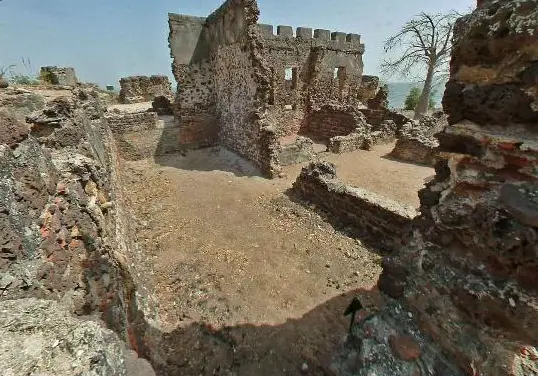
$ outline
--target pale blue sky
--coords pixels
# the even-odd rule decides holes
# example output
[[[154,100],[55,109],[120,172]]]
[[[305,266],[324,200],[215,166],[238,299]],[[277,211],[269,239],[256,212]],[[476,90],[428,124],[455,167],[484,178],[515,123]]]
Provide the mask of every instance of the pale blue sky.
[[[170,59],[167,39],[168,33],[167,12],[206,16],[221,5],[222,0],[60,0],[2,0],[0,4],[0,66],[20,62],[21,57],[30,59],[35,70],[43,65],[74,66],[80,80],[118,86],[118,79],[123,76],[136,75],[165,74],[171,76]],[[383,51],[382,46],[384,40],[414,15],[422,11],[434,13],[452,10],[467,12],[476,4],[475,0],[289,0],[258,0],[261,11],[260,22],[278,25],[302,26],[361,34],[366,47],[365,60],[365,74],[377,74]]]

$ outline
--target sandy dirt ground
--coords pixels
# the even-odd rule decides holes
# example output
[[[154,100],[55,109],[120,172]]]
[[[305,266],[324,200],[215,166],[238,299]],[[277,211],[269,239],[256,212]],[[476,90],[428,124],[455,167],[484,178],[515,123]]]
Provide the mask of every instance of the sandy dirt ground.
[[[434,169],[430,167],[401,162],[387,156],[393,150],[395,142],[382,145],[377,145],[371,151],[359,150],[352,153],[338,154],[324,153],[317,158],[334,163],[337,168],[337,177],[348,184],[370,190],[379,194],[415,208],[419,207],[418,191],[423,188],[425,182],[434,177],[435,173]],[[288,177],[294,179],[306,164],[286,166],[284,171]]]
[[[353,296],[359,294],[364,305],[373,310],[380,298],[374,287],[380,272],[381,256],[341,229],[334,229],[324,217],[297,201],[288,191],[299,170],[298,166],[287,169],[285,179],[267,180],[259,177],[253,167],[226,150],[214,148],[123,164],[122,179],[137,225],[137,239],[148,257],[143,268],[147,271],[148,283],[156,298],[165,333],[163,346],[167,349],[168,375],[293,375],[298,374],[331,375],[330,357],[344,342],[349,321],[342,313]],[[386,150],[380,149],[369,155],[362,152],[330,157],[337,165],[340,176],[359,185],[413,201],[422,178],[433,173],[431,169],[408,165],[408,170],[400,171],[397,163],[380,157]],[[404,183],[409,179],[417,179],[412,183]]]

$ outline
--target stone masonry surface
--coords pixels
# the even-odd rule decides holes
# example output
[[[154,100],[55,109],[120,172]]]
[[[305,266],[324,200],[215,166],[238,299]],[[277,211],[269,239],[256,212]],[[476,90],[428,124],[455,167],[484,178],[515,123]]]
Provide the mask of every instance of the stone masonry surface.
[[[75,69],[70,67],[63,67],[49,66],[47,67],[41,67],[40,72],[40,76],[42,79],[45,78],[50,81],[49,84],[64,86],[75,86],[78,81],[75,73]]]
[[[294,184],[294,190],[303,198],[312,202],[335,217],[340,222],[345,225],[350,225],[354,227],[369,241],[377,247],[390,251],[396,250],[401,245],[401,241],[410,230],[412,219],[418,214],[416,210],[410,207],[403,205],[360,188],[347,186],[337,179],[334,165],[326,162],[315,162],[304,168]]]
[[[356,122],[355,108],[359,103],[359,90],[362,80],[364,46],[359,35],[298,27],[295,37],[290,26],[279,26],[274,34],[272,26],[257,24],[259,11],[255,0],[229,0],[207,18],[169,14],[170,31],[169,42],[173,62],[172,67],[178,86],[174,109],[180,128],[180,142],[191,147],[221,144],[252,161],[268,176],[273,176],[280,170],[277,151],[280,138],[300,135],[327,140],[335,136],[346,136],[362,124]],[[370,78],[362,97],[372,96],[377,80]],[[267,144],[263,129],[269,127],[274,133],[273,144]],[[330,106],[332,112],[326,120],[326,106]]]
[[[154,76],[137,76],[125,77],[120,79],[120,103],[136,103],[152,101],[157,97],[164,97],[170,100],[173,98],[171,87],[168,77],[166,76],[152,75]]]
[[[153,316],[150,301],[135,280],[137,273],[126,262],[126,255],[134,256],[137,249],[129,235],[129,220],[122,211],[122,194],[117,185],[117,159],[112,134],[104,117],[104,105],[94,87],[79,84],[63,95],[46,100],[44,107],[29,114],[26,123],[20,121],[19,111],[26,113],[27,109],[7,107],[7,113],[0,113],[0,130],[9,125],[10,133],[0,132],[0,310],[12,312],[11,318],[3,317],[4,340],[26,341],[28,353],[23,362],[17,361],[12,352],[2,352],[2,357],[17,375],[35,357],[34,365],[44,372],[49,370],[53,374],[75,374],[74,370],[61,369],[62,364],[54,362],[46,355],[77,356],[76,374],[128,374],[120,358],[119,349],[124,348],[109,331],[103,331],[98,324],[82,324],[74,318],[70,321],[60,319],[67,315],[86,316],[91,315],[102,322],[139,353],[145,353],[150,340],[145,340],[146,324]],[[41,315],[50,315],[65,323],[46,328],[30,324],[34,319],[42,323]],[[20,331],[21,327],[32,327],[35,335]],[[38,354],[41,345],[53,352]],[[14,90],[14,94],[24,98],[28,94]],[[87,352],[88,343],[95,343],[95,348]],[[27,298],[40,299],[28,303]],[[21,351],[16,345],[11,350]],[[14,317],[20,311],[21,317]]]
[[[461,18],[456,22],[450,74],[443,101],[449,124],[438,136],[440,146],[435,176],[420,193],[421,215],[414,220],[414,234],[399,251],[385,258],[378,286],[387,296],[398,300],[403,308],[390,311],[390,305],[375,315],[378,325],[364,332],[363,324],[355,326],[354,335],[364,345],[388,322],[399,319],[400,325],[396,330],[408,339],[395,341],[389,336],[376,344],[380,350],[393,347],[394,352],[387,357],[369,358],[355,352],[354,361],[365,365],[360,371],[346,371],[344,375],[393,374],[393,364],[398,364],[402,375],[415,375],[417,371],[403,368],[405,360],[395,358],[407,346],[407,355],[419,356],[420,374],[451,375],[502,375],[525,376],[538,374],[538,326],[538,257],[538,143],[538,82],[536,78],[536,63],[538,56],[538,1],[486,0],[471,14]],[[425,335],[434,340],[439,349],[435,357],[428,360],[421,337]],[[399,314],[414,319],[405,325]],[[446,367],[446,360],[457,367]]]

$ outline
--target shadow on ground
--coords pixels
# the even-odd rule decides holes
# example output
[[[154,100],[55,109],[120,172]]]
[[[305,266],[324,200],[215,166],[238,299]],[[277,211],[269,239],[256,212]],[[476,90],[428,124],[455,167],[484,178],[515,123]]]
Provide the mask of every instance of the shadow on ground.
[[[332,226],[336,230],[352,238],[360,240],[363,247],[370,252],[384,257],[393,251],[390,249],[381,249],[378,239],[372,239],[369,233],[361,231],[355,227],[353,227],[351,221],[346,221],[345,217],[336,215],[327,211],[315,204],[306,200],[298,194],[294,188],[289,188],[284,193],[289,200],[304,207],[309,210],[314,210],[318,212],[322,218]]]
[[[358,319],[382,304],[382,299],[378,289],[368,290],[352,290],[335,297],[316,307],[300,318],[290,319],[279,325],[254,325],[248,324],[219,328],[214,328],[203,322],[192,323],[183,328],[179,328],[169,333],[158,333],[160,354],[149,354],[158,375],[179,375],[192,376],[205,375],[271,376],[284,375],[335,375],[340,367],[332,362],[346,341],[350,318],[342,315],[353,297],[358,296],[365,309],[358,315]],[[309,369],[302,369],[305,363]]]
[[[408,161],[399,159],[392,156],[391,153],[388,153],[384,155],[383,154],[382,158],[388,160],[399,163],[404,164],[413,165],[421,167],[426,167],[433,168],[432,166],[425,164],[417,163],[412,161]]]
[[[190,171],[220,171],[229,172],[239,177],[262,177],[261,173],[254,165],[230,151],[222,147],[212,147],[194,150],[187,150],[172,154],[158,155],[154,156],[154,161],[160,165]]]

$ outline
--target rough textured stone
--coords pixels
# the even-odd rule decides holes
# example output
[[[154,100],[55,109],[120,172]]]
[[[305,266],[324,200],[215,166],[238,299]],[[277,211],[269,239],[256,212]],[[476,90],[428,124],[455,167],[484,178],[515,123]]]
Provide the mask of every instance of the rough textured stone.
[[[49,66],[47,67],[41,67],[40,74],[41,80],[45,79],[47,81],[45,83],[56,85],[67,86],[75,86],[78,82],[75,72],[74,68],[68,67],[63,67]]]
[[[279,161],[281,166],[283,166],[300,163],[306,162],[311,160],[315,155],[313,147],[313,143],[310,139],[303,137],[299,136],[293,144],[285,145],[280,145],[279,156]]]
[[[495,375],[509,374],[519,376],[538,374],[536,358],[527,349],[538,342],[538,331],[534,323],[538,320],[538,280],[536,212],[538,171],[537,166],[538,157],[536,104],[537,82],[534,74],[538,37],[538,0],[512,1],[486,0],[471,14],[456,22],[450,74],[443,101],[449,125],[439,133],[439,152],[435,166],[436,175],[420,193],[421,215],[416,218],[414,235],[385,265],[378,287],[405,307],[404,312],[390,310],[391,303],[373,316],[369,322],[378,318],[397,320],[402,324],[398,329],[399,333],[411,334],[423,350],[417,362],[440,374]],[[436,359],[427,357],[418,338],[419,332],[430,337],[456,370],[439,365]],[[386,358],[366,362],[361,372],[395,369],[394,353]],[[359,337],[368,344],[368,333],[362,330]],[[412,322],[399,319],[408,313],[412,314]]]
[[[19,121],[13,116],[11,116],[4,111],[0,111],[0,144],[5,144],[11,147],[16,146],[20,141],[24,140],[29,133],[29,127],[25,124]]]
[[[120,96],[119,96],[121,103],[135,103],[152,101],[157,97],[164,97],[172,100],[173,96],[170,83],[167,76],[152,75],[154,76],[137,76],[125,77],[120,79]]]
[[[420,347],[416,341],[412,337],[408,336],[391,335],[389,338],[389,342],[393,351],[397,357],[403,360],[410,361],[420,358],[421,352]]]
[[[180,142],[191,147],[196,145],[221,144],[255,163],[264,171],[268,165],[277,163],[278,159],[264,160],[279,145],[278,138],[303,135],[313,138],[324,138],[326,143],[331,137],[347,135],[358,126],[354,121],[355,113],[348,111],[359,103],[356,93],[361,83],[363,65],[362,56],[364,49],[359,36],[336,33],[334,39],[330,39],[330,32],[315,31],[312,39],[309,29],[300,27],[298,37],[294,38],[291,26],[279,26],[276,36],[269,25],[257,25],[259,11],[256,2],[252,0],[229,0],[206,19],[173,14],[169,16],[170,33],[169,40],[175,78],[179,84],[174,109],[180,128]],[[275,145],[268,145],[261,130],[265,127],[271,127],[277,136]],[[331,102],[342,107],[333,106],[326,120],[321,107]],[[326,131],[324,126],[330,123],[333,132]],[[290,54],[291,49],[298,53]]]
[[[61,301],[68,311],[77,315],[94,315],[100,318],[135,350],[145,352],[146,340],[142,339],[146,326],[141,308],[146,305],[142,289],[135,292],[137,285],[121,255],[126,253],[135,254],[131,236],[126,235],[130,230],[129,221],[122,212],[122,195],[117,186],[116,167],[117,161],[112,134],[104,117],[103,102],[90,90],[79,87],[51,101],[42,109],[27,116],[29,132],[19,134],[18,141],[12,149],[0,144],[0,302],[31,297]],[[60,359],[50,359],[45,352],[43,361],[51,364]],[[105,348],[95,347],[95,352],[105,352]],[[2,352],[8,359],[16,355]],[[95,367],[102,363],[96,358]]]
[[[80,320],[70,315],[68,311],[55,302],[31,298],[5,301],[0,302],[0,334],[2,338],[0,345],[0,363],[3,375],[23,375],[30,374],[68,376],[73,375],[97,376],[108,375],[112,376],[127,375],[127,367],[126,362],[132,361],[128,356],[124,343],[111,331],[100,326],[97,322]]]
[[[437,133],[442,131],[447,125],[444,115],[421,118],[419,124],[413,122],[409,122],[400,129],[397,142],[390,155],[394,158],[410,162],[434,166],[437,156],[437,150],[439,143],[436,137]]]
[[[116,142],[118,152],[120,157],[126,160],[137,160],[161,156],[172,153],[178,152],[182,149],[179,140],[179,130],[172,115],[163,115],[159,116],[157,112],[140,110],[135,109],[133,110],[124,109],[120,111],[119,106],[114,106],[105,116]]]
[[[390,251],[395,250],[410,230],[411,221],[417,214],[414,209],[400,204],[360,188],[346,186],[336,178],[336,173],[333,165],[325,162],[314,162],[303,169],[293,186],[295,191],[303,198],[313,203],[332,214],[338,222],[356,228],[368,240],[380,248]]]

